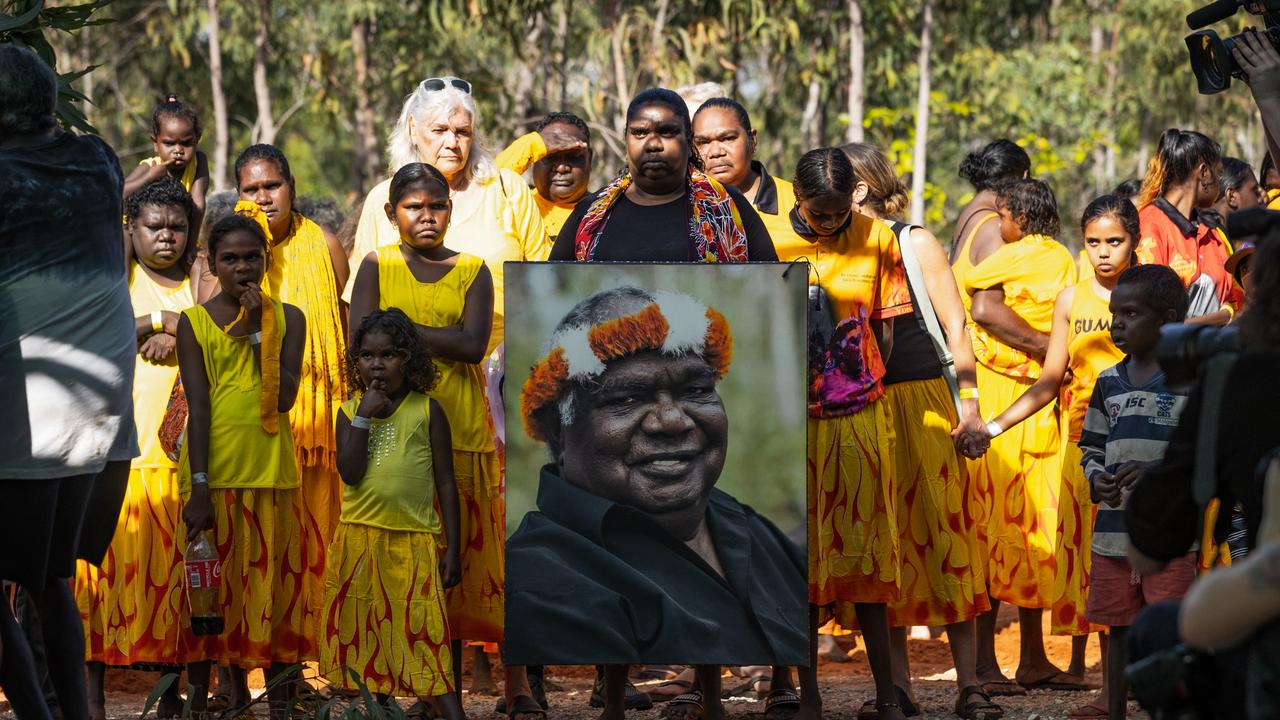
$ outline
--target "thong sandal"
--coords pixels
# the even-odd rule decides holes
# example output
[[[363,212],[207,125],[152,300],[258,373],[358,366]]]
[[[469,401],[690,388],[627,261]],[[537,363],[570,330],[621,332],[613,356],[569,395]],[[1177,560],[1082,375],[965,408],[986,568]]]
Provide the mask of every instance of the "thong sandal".
[[[922,713],[902,687],[894,685],[896,702],[890,703],[882,703],[878,705],[874,699],[867,700],[861,707],[857,715],[858,720],[879,720],[879,707],[893,707],[901,710],[905,717],[919,717]]]
[[[1027,690],[1015,681],[1006,679],[980,683],[980,689],[989,696],[994,697],[1006,696],[1009,697],[1027,695]]]
[[[1085,720],[1104,719],[1109,717],[1109,709],[1097,703],[1089,703],[1071,711],[1068,715],[1068,720]]]
[[[677,694],[661,693],[656,693],[650,692],[649,697],[654,702],[668,702],[692,691],[694,681],[676,678],[662,682],[652,689],[670,687],[674,687],[679,688],[682,692]]]
[[[692,705],[697,707],[698,711],[698,717],[702,717],[704,712],[703,699],[703,693],[699,690],[694,690],[690,692],[682,694],[670,700],[666,708],[664,708],[659,717],[664,719],[669,718],[671,709],[683,705]]]
[[[1028,683],[1018,683],[1027,690],[1040,689],[1055,691],[1076,691],[1093,689],[1088,683],[1063,671],[1059,671],[1038,680]]]
[[[513,720],[518,715],[535,715],[541,718],[545,719],[547,714],[530,695],[522,694],[514,697],[508,705],[506,713],[508,720]]]
[[[764,716],[769,720],[789,720],[800,710],[800,696],[795,690],[787,689],[777,689],[769,692],[765,699],[765,709]]]
[[[978,686],[968,686],[961,690],[955,705],[955,714],[966,720],[993,720],[1003,717],[1004,711],[1000,706],[991,701],[991,697]],[[975,696],[981,700],[970,700]]]

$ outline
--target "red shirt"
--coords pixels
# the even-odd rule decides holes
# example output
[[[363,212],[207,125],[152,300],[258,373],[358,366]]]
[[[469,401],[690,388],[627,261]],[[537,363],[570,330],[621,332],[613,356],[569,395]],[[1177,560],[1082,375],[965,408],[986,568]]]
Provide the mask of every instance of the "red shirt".
[[[1162,197],[1157,199],[1139,211],[1141,238],[1137,251],[1140,263],[1166,265],[1175,271],[1187,287],[1203,273],[1214,281],[1219,302],[1238,308],[1243,296],[1230,273],[1225,270],[1225,262],[1233,251],[1220,235],[1207,226],[1190,221]]]

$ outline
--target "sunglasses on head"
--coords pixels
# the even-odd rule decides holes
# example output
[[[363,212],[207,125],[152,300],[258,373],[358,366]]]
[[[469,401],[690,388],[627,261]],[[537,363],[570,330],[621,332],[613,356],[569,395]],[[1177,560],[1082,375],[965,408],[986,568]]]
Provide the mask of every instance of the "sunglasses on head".
[[[445,78],[439,77],[434,77],[423,80],[419,86],[428,91],[440,91],[445,89],[446,85],[450,85],[469,95],[472,93],[472,85],[467,81],[458,78],[450,77]]]

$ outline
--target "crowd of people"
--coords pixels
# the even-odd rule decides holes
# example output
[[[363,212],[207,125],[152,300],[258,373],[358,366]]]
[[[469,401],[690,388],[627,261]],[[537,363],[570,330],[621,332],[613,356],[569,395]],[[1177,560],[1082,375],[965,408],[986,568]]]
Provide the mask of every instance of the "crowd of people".
[[[0,432],[0,579],[16,584],[16,602],[0,602],[0,685],[20,719],[50,718],[42,671],[64,719],[102,718],[105,667],[184,668],[191,711],[237,710],[251,701],[245,672],[262,668],[273,678],[309,661],[333,687],[420,700],[414,713],[464,718],[459,681],[465,645],[479,674],[503,641],[504,615],[504,462],[487,373],[502,371],[505,261],[806,262],[820,321],[808,327],[808,667],[767,669],[758,683],[769,719],[821,717],[818,638],[860,631],[876,687],[857,717],[896,720],[917,714],[905,639],[910,626],[944,627],[956,669],[956,715],[990,719],[1004,715],[996,697],[1034,689],[1083,690],[1087,637],[1097,632],[1106,666],[1104,687],[1070,717],[1125,717],[1125,634],[1144,606],[1184,596],[1214,539],[1196,549],[1190,430],[1175,427],[1198,403],[1168,382],[1154,354],[1163,324],[1243,325],[1260,346],[1275,346],[1279,247],[1227,233],[1226,215],[1279,200],[1280,190],[1198,131],[1166,130],[1144,178],[1093,200],[1077,220],[1083,247],[1075,258],[1064,246],[1056,194],[1016,143],[999,139],[973,151],[958,170],[974,187],[948,244],[902,219],[908,192],[881,149],[865,143],[810,149],[792,171],[771,174],[755,155],[759,131],[741,103],[723,95],[697,102],[661,87],[640,92],[626,109],[624,171],[593,183],[590,128],[574,114],[554,111],[495,157],[484,147],[472,85],[456,76],[426,78],[408,96],[388,141],[389,179],[372,188],[352,222],[323,227],[299,212],[299,187],[280,148],[253,144],[234,162],[235,202],[213,202],[198,113],[173,95],[154,109],[154,154],[125,177],[112,149],[95,137],[61,132],[54,121],[57,79],[36,55],[8,44],[0,48],[0,185],[9,201],[0,213],[0,350],[13,417]],[[592,700],[609,720],[664,699],[667,719],[722,718],[720,667],[697,665],[646,694],[631,685],[626,667],[600,667]],[[184,556],[195,543],[208,542],[220,558],[219,633],[195,634]],[[505,666],[503,711],[514,720],[547,718],[543,667]],[[1000,603],[1017,606],[1022,647],[1013,678],[1003,675],[994,650]],[[1236,509],[1256,545],[1260,506],[1243,485],[1222,495],[1224,534]],[[1059,669],[1046,656],[1041,627],[1047,609],[1052,632],[1074,637],[1070,666]],[[1238,430],[1253,462],[1280,439],[1262,423]],[[278,682],[270,689],[272,713],[285,717],[299,684]],[[176,682],[158,700],[160,717],[177,717],[184,704]]]

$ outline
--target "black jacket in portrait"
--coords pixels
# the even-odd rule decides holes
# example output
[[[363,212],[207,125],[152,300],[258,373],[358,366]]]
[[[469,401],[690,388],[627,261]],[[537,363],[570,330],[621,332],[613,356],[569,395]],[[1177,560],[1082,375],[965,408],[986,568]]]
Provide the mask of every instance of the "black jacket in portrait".
[[[528,512],[506,547],[506,612],[504,662],[511,665],[676,663],[685,664],[793,665],[808,664],[807,562],[803,552],[769,521],[721,490],[713,490],[707,509],[709,531],[725,574],[723,578],[701,557],[638,510],[603,499],[565,481],[553,464],[542,469],[537,502],[540,511]]]

